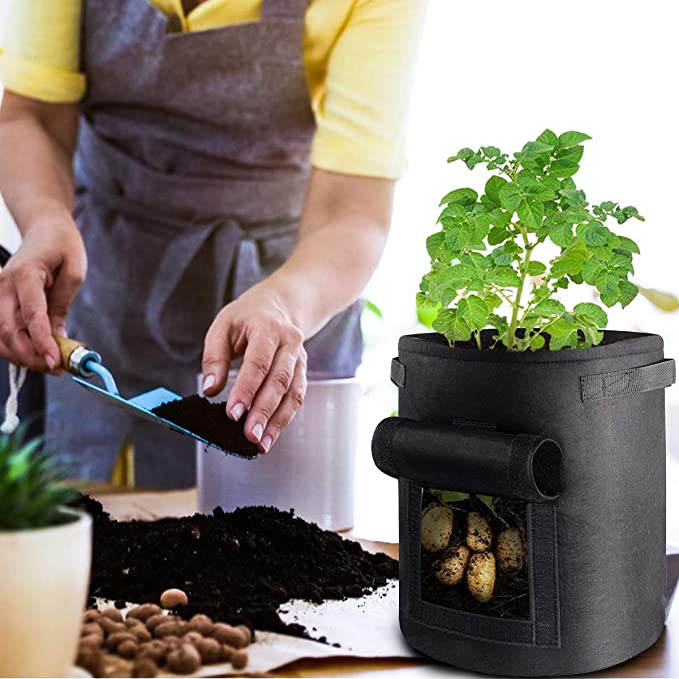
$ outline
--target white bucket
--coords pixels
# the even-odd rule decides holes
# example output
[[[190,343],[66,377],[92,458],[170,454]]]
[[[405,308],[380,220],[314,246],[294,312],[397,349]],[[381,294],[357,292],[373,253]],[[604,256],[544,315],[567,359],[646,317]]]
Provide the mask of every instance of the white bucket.
[[[197,445],[197,478],[199,511],[208,514],[218,505],[228,512],[240,506],[257,505],[274,506],[283,510],[294,509],[297,515],[326,529],[335,531],[350,529],[354,521],[354,479],[357,443],[358,408],[361,387],[357,379],[314,379],[310,375],[304,404],[293,421],[283,432],[268,454],[253,460],[248,460],[225,454],[219,449]],[[229,378],[226,389],[211,401],[225,401],[233,378]]]

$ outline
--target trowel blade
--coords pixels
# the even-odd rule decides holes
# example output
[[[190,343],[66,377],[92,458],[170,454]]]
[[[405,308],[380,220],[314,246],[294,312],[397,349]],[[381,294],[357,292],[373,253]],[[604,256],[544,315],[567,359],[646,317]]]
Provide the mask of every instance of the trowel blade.
[[[180,400],[182,396],[162,387],[142,393],[129,399],[125,399],[119,395],[113,394],[83,379],[74,377],[74,381],[91,392],[93,396],[108,404],[113,405],[145,419],[214,447],[220,447],[193,432],[156,415],[150,410],[169,401]]]

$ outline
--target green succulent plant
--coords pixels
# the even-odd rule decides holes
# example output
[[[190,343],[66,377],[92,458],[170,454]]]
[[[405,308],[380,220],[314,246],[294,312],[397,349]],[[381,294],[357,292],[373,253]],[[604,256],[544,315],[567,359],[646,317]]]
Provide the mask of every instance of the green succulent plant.
[[[68,520],[61,511],[62,507],[73,501],[77,495],[76,490],[65,482],[64,476],[53,460],[45,451],[41,439],[25,440],[25,428],[20,428],[11,435],[0,435],[0,531],[12,531],[48,527],[62,523]]]

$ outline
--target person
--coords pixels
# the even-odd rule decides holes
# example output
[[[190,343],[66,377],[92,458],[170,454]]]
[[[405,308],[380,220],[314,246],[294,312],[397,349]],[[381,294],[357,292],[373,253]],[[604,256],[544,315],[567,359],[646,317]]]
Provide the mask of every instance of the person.
[[[59,0],[8,0],[0,77],[6,88],[0,114],[0,191],[22,235],[21,246],[0,274],[0,356],[45,374],[58,370],[59,354],[53,335],[70,335],[101,353],[125,397],[162,385],[182,394],[195,393],[198,372],[206,396],[223,391],[231,368],[243,359],[225,405],[228,417],[244,421],[245,436],[266,454],[303,403],[308,372],[338,378],[353,376],[361,359],[360,296],[382,253],[388,233],[394,181],[404,172],[403,131],[425,0]],[[46,434],[47,444],[84,478],[105,479],[124,440],[134,442],[138,484],[159,487],[189,486],[195,481],[191,442],[98,402],[70,379],[47,379]]]

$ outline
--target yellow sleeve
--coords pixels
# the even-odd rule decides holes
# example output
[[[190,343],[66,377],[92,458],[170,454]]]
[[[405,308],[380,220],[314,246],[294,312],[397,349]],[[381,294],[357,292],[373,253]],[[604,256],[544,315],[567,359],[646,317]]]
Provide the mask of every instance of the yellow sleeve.
[[[19,94],[46,102],[59,103],[79,101],[85,90],[85,77],[79,70],[82,0],[4,0],[2,46],[0,50],[0,81],[7,89]]]
[[[316,117],[318,127],[313,145],[312,162],[318,168],[342,173],[391,179],[398,179],[406,169],[404,150],[410,94],[426,7],[426,0],[356,0],[351,14],[329,58],[325,91],[317,104]]]

